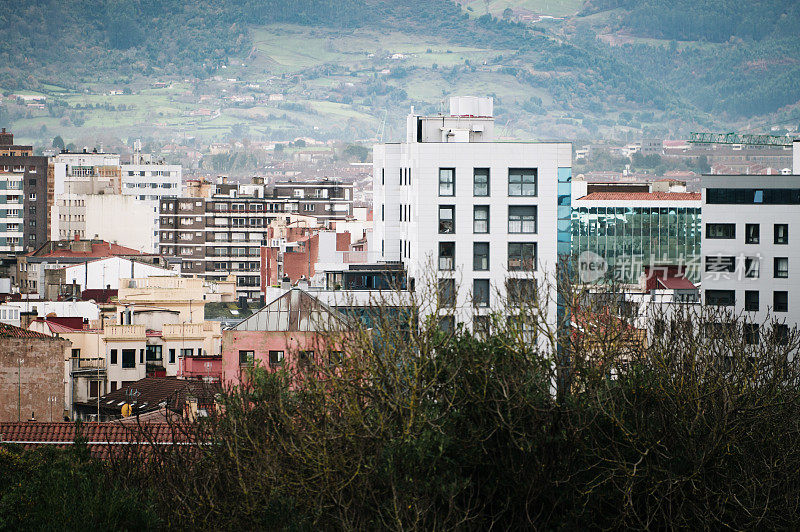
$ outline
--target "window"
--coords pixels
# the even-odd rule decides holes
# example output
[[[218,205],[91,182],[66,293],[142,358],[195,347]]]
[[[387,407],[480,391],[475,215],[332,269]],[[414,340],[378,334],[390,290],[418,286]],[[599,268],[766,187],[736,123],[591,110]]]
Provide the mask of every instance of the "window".
[[[788,278],[789,269],[787,257],[774,257],[774,278]]]
[[[118,363],[117,353],[117,349],[111,349],[110,352],[110,364],[115,365]]]
[[[515,243],[512,242],[508,244],[508,271],[531,271],[536,269],[536,243],[531,242]]]
[[[745,292],[745,300],[744,311],[750,311],[755,312],[759,310],[759,291],[754,291],[749,290]]]
[[[760,239],[760,228],[759,224],[745,224],[745,244],[758,244]]]
[[[537,169],[509,169],[508,188],[508,196],[537,196]]]
[[[344,352],[339,350],[333,350],[328,352],[328,367],[334,367],[339,366],[343,363],[344,359]]]
[[[722,306],[735,306],[735,290],[706,290],[705,296],[707,305]]]
[[[146,361],[150,362],[153,361],[162,361],[162,345],[148,345],[146,348]]]
[[[788,244],[788,224],[774,224],[774,244],[783,245]]]
[[[74,358],[80,358],[80,349],[73,349],[75,348],[71,349],[71,357]]]
[[[437,287],[438,304],[442,307],[455,307],[455,279],[439,279]]]
[[[490,300],[490,283],[488,279],[475,279],[473,282],[473,303],[474,307],[488,307]]]
[[[307,367],[313,364],[315,354],[313,350],[305,350],[303,351],[299,351],[298,356],[298,363],[300,367]]]
[[[439,328],[441,332],[446,333],[452,333],[455,328],[455,320],[454,316],[450,315],[440,316],[438,322]]]
[[[449,205],[451,206],[439,206],[439,234],[451,234],[455,233],[455,206]]]
[[[711,204],[754,204],[795,205],[800,204],[800,189],[769,189],[765,190],[749,189],[714,189],[708,188],[706,195],[706,203]]]
[[[775,291],[773,294],[773,311],[778,312],[788,312],[788,291]]]
[[[754,257],[746,257],[744,261],[745,269],[745,278],[759,278],[760,272],[760,262],[758,258]]]
[[[474,181],[473,190],[474,196],[480,196],[482,197],[490,195],[489,189],[490,177],[490,170],[487,168],[474,168]]]
[[[706,239],[734,239],[736,231],[736,224],[706,223]]]
[[[455,168],[440,168],[439,173],[439,196],[455,196]]]
[[[124,369],[131,368],[135,368],[136,364],[135,360],[136,354],[135,349],[122,349],[122,368]]]
[[[90,380],[88,384],[89,384],[89,391],[88,389],[89,394],[89,398],[97,398],[99,395],[99,381],[94,380]]]
[[[439,270],[450,271],[455,269],[455,242],[439,242]]]
[[[476,336],[484,337],[488,337],[490,335],[491,325],[491,317],[484,315],[477,315],[473,317],[473,331]]]
[[[479,234],[489,233],[489,206],[474,206],[473,217],[473,232]]]
[[[734,272],[735,268],[736,258],[731,256],[707,256],[705,259],[705,272]]]
[[[789,328],[787,324],[782,324],[776,323],[772,325],[773,341],[778,345],[787,345],[789,342]]]
[[[171,364],[175,363],[176,357],[176,349],[169,349],[169,363]]]
[[[139,352],[139,360],[140,364],[144,364],[145,362],[145,351],[144,349],[140,349]]]
[[[239,350],[239,366],[250,366],[254,364],[254,351],[250,350]]]
[[[536,233],[536,218],[537,210],[536,206],[509,206],[508,233]]]
[[[284,356],[284,351],[280,350],[271,350],[268,352],[269,358],[269,367],[278,367],[283,364]]]
[[[29,200],[31,201],[35,201],[36,199],[36,193],[33,193],[33,192],[29,194]]]
[[[489,242],[475,242],[473,245],[473,270],[478,271],[485,271],[489,270]]]
[[[743,326],[743,335],[745,343],[751,345],[759,343],[759,325],[755,324],[745,323]]]
[[[508,303],[513,304],[521,304],[533,302],[536,298],[536,286],[533,279],[520,279],[510,278],[506,280],[506,287]]]
[[[706,322],[704,325],[704,332],[709,338],[716,339],[721,339],[729,336],[732,331],[732,325],[728,322]]]

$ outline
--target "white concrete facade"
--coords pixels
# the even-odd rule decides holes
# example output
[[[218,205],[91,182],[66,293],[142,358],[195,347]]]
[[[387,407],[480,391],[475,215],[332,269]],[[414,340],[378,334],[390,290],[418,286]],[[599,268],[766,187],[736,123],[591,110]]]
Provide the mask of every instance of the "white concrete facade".
[[[110,194],[63,194],[57,196],[51,208],[51,240],[68,240],[74,238],[76,234],[82,239],[100,239],[151,254],[157,248],[157,203],[139,200],[132,196]]]
[[[726,298],[723,306],[737,315],[743,314],[748,322],[761,325],[768,316],[791,327],[800,324],[800,216],[800,175],[781,176],[737,175],[719,176],[704,176],[701,180],[703,200],[702,212],[704,229],[702,240],[703,271],[702,291],[704,304],[718,302],[720,297]]]
[[[470,102],[451,101],[451,117],[408,117],[407,143],[375,145],[373,160],[374,237],[370,250],[370,260],[403,261],[419,293],[435,293],[435,288],[424,284],[431,279],[454,279],[457,289],[453,314],[457,321],[471,324],[474,316],[486,314],[499,305],[506,293],[505,284],[508,278],[534,278],[539,282],[555,282],[555,271],[558,261],[559,173],[568,190],[573,150],[570,143],[492,142],[493,119],[481,114],[492,105],[475,105],[475,112],[470,112]],[[523,270],[509,271],[509,243],[535,245],[534,271]],[[518,175],[520,168],[535,176],[533,188],[526,184],[526,195],[510,194],[510,174]],[[476,280],[489,282],[489,305],[474,308],[472,298]],[[481,266],[474,262],[475,244],[489,246],[488,264]],[[510,221],[511,207],[533,213],[534,220]],[[440,187],[440,170],[454,171],[453,192],[450,196],[448,184]],[[440,206],[447,218],[451,206],[454,211],[454,231],[441,227]],[[456,246],[453,259],[439,259],[440,243]],[[556,321],[556,294],[549,293],[548,319]],[[484,175],[488,169],[488,194],[483,194],[481,184],[476,185],[476,175]],[[488,219],[484,225],[481,217],[487,207]],[[569,193],[566,189],[567,208],[569,213]],[[569,233],[568,213],[565,230]]]
[[[65,267],[65,280],[68,284],[73,282],[81,287],[81,290],[92,289],[120,289],[120,279],[132,278],[173,277],[181,276],[179,272],[119,257],[107,257]]]
[[[0,252],[13,252],[22,250],[24,224],[23,216],[24,204],[24,194],[23,189],[24,169],[18,167],[17,171],[0,171]]]

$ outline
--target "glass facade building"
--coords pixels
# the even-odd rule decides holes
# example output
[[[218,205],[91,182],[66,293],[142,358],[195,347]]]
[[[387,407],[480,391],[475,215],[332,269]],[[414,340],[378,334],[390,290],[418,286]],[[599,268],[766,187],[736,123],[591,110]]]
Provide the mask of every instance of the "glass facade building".
[[[686,266],[686,277],[694,283],[700,282],[701,207],[650,207],[642,206],[612,207],[602,206],[592,207],[576,206],[572,211],[572,244],[573,256],[577,258],[585,251],[594,252],[605,260],[608,267],[603,282],[638,283],[644,266],[673,265]]]

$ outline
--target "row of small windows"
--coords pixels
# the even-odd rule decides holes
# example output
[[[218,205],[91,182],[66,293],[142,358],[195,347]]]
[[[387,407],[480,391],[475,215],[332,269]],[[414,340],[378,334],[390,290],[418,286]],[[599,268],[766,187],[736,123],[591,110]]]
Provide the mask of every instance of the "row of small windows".
[[[162,361],[162,346],[148,346],[146,351],[145,349],[139,349],[139,363],[144,364],[147,362]],[[136,368],[136,349],[121,349],[121,367],[124,369]],[[110,349],[110,365],[117,365],[119,361],[117,349]],[[185,358],[194,356],[195,349],[191,348],[180,349],[180,356]],[[176,349],[168,349],[169,356],[168,363],[173,364],[176,362]],[[197,349],[198,355],[201,354],[201,349]]]
[[[736,223],[706,223],[706,239],[736,239]],[[788,224],[773,224],[773,243],[777,245],[788,245]],[[760,224],[745,224],[745,244],[760,244]]]
[[[508,233],[528,233],[533,234],[537,232],[537,207],[525,205],[508,206]],[[456,233],[455,219],[456,205],[439,205],[439,222],[438,233],[443,234],[452,234]],[[486,205],[478,205],[473,207],[473,233],[489,233],[490,207]],[[401,221],[403,211],[401,209]]]
[[[509,242],[507,249],[507,266],[509,271],[532,271],[536,269],[537,244],[533,242]],[[473,247],[473,271],[488,271],[490,263],[490,242],[474,242]],[[440,242],[438,253],[438,269],[442,271],[455,271],[455,242]]]
[[[537,196],[537,182],[538,170],[534,168],[508,168],[508,196],[523,196],[533,197]],[[474,168],[472,178],[473,196],[486,197],[490,196],[490,168]],[[455,196],[456,186],[456,168],[439,168],[439,196]]]
[[[736,302],[736,290],[705,290],[705,304],[714,306],[731,307],[735,306]],[[759,291],[753,290],[746,290],[744,293],[744,310],[749,311],[756,312],[760,310],[760,300]],[[774,312],[788,312],[788,291],[774,291],[771,310]]]
[[[800,189],[729,189],[709,188],[706,192],[706,204],[762,204],[785,205],[796,205],[800,204]]]
[[[737,261],[735,256],[705,256],[705,271],[715,273],[734,273],[737,269]],[[741,264],[746,278],[760,278],[760,262],[758,257],[745,257]],[[773,257],[773,278],[788,278],[789,274],[789,262],[788,257]]]
[[[703,326],[703,333],[711,339],[728,339],[737,335],[736,322],[705,322]],[[789,326],[784,323],[772,323],[767,330],[771,337],[765,339],[779,345],[787,345],[789,341]],[[756,323],[742,323],[741,333],[745,344],[755,345],[761,342],[761,326]],[[673,319],[670,334],[686,334],[692,330],[690,325]],[[663,336],[667,333],[665,320],[656,320],[654,324],[654,335]]]
[[[506,296],[510,304],[529,304],[536,301],[537,294],[535,280],[524,278],[510,278],[505,281]],[[456,284],[454,278],[443,278],[438,280],[437,289],[437,302],[439,307],[452,308],[456,306]],[[472,305],[476,308],[485,308],[490,306],[491,285],[489,279],[474,279],[471,293]]]

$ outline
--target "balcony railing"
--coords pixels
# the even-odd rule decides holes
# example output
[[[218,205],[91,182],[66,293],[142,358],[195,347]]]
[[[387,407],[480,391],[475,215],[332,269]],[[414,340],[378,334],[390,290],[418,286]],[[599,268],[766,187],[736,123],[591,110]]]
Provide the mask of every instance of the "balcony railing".
[[[164,324],[162,332],[162,336],[164,339],[175,338],[203,338],[205,335],[205,327],[204,323],[183,323],[179,324]]]
[[[84,358],[76,357],[70,359],[70,370],[72,374],[77,374],[84,373],[96,375],[97,374],[105,374],[106,370],[106,362],[105,358]]]
[[[105,334],[106,339],[142,339],[142,340],[146,338],[146,327],[143,325],[111,325],[106,327]]]

